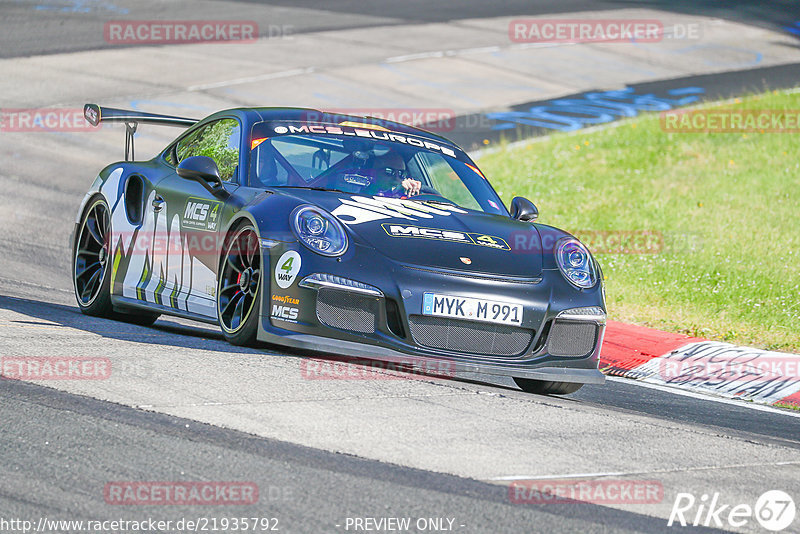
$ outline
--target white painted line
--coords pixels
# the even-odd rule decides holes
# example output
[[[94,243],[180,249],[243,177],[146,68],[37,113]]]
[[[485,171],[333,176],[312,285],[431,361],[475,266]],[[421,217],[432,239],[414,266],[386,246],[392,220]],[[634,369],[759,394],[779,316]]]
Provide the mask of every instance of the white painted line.
[[[800,418],[800,412],[786,410],[775,408],[765,405],[709,395],[677,388],[677,387],[666,386],[644,382],[638,380],[612,376],[606,376],[606,379],[610,381],[624,383],[657,390],[687,397],[719,403],[732,405],[744,408],[792,417]]]
[[[300,75],[307,74],[315,71],[316,67],[301,68],[254,76],[223,81],[212,83],[190,86],[185,89],[188,91],[200,91],[249,83],[290,77]]]
[[[425,52],[406,55],[398,56],[387,58],[382,62],[386,63],[397,63],[415,60],[420,59],[437,58],[444,57],[446,51],[432,51],[430,52]]]
[[[471,54],[492,53],[498,52],[502,50],[502,46],[487,46],[485,47],[480,47],[463,49],[455,51],[454,50],[452,54],[448,53],[448,55],[467,55]]]
[[[491,481],[541,480],[567,479],[576,478],[593,478],[616,477],[632,476],[697,471],[734,469],[796,465],[800,465],[800,461],[788,461],[784,462],[741,464],[736,464],[717,466],[704,466],[680,468],[660,469],[643,471],[578,473],[551,475],[531,475],[527,476],[517,475],[513,475],[494,477],[484,480]]]
[[[497,45],[493,46],[480,47],[431,51],[391,57],[385,59],[382,63],[398,63],[424,59],[491,53],[495,53],[505,50],[520,50],[536,48],[549,48],[563,46],[570,46],[581,43],[525,43],[502,46]]]

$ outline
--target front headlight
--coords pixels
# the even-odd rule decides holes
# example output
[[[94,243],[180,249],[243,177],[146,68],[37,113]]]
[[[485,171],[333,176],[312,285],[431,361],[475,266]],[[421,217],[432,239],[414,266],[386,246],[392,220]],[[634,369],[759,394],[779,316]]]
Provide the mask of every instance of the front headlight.
[[[344,253],[348,245],[347,235],[341,223],[333,216],[317,208],[310,206],[300,206],[294,210],[291,216],[293,230],[303,245],[316,253],[327,256],[337,256]]]
[[[558,243],[556,250],[556,259],[560,270],[564,276],[569,282],[578,287],[584,289],[593,287],[597,281],[597,276],[594,261],[590,254],[584,245],[574,238],[563,238]]]

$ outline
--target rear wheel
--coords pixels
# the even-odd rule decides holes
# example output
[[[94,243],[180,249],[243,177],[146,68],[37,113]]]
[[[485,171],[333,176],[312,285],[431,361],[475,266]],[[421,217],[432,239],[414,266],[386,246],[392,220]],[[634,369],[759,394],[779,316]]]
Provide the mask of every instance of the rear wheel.
[[[160,315],[156,313],[126,313],[114,311],[111,304],[110,293],[111,244],[111,220],[109,207],[102,197],[96,197],[89,204],[79,224],[73,252],[73,282],[76,298],[81,312],[87,315],[103,317],[124,321],[143,326],[150,326]]]
[[[220,264],[217,295],[217,309],[220,326],[226,339],[234,345],[255,345],[258,323],[258,310],[262,268],[262,261],[258,236],[253,225],[245,224],[232,232],[226,240]]]
[[[583,384],[579,383],[551,381],[545,381],[525,378],[513,377],[515,383],[524,391],[528,393],[541,394],[548,394],[561,395],[573,393],[579,390]]]

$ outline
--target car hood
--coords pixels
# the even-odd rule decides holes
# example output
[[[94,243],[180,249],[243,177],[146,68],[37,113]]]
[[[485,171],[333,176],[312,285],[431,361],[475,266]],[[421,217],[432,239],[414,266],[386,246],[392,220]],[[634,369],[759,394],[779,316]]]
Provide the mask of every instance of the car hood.
[[[542,268],[541,239],[535,225],[517,221],[505,216],[489,214],[434,202],[421,202],[380,197],[365,197],[351,194],[316,191],[305,191],[297,197],[322,208],[337,217],[355,236],[357,241],[372,247],[391,259],[405,264],[526,278],[541,276]]]

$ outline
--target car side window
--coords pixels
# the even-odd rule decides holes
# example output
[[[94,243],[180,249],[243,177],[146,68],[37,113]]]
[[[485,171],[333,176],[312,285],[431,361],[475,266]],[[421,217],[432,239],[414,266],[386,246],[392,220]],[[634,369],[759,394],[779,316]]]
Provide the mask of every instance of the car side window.
[[[223,181],[232,181],[239,161],[239,145],[241,137],[241,131],[238,121],[234,119],[222,119],[206,125],[176,143],[175,154],[178,164],[187,157],[198,156],[206,156],[212,158],[218,166],[220,177]]]

